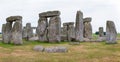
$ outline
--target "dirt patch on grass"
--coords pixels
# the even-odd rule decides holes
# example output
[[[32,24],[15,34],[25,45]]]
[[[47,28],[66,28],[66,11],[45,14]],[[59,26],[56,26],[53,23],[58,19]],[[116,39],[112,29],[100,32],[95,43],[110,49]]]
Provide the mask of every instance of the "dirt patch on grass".
[[[21,50],[15,50],[9,55],[16,56],[25,56],[29,57],[34,55],[36,55],[32,52]]]
[[[70,49],[71,52],[82,52],[80,53],[84,52],[88,52],[87,51],[84,47],[84,45],[79,45],[77,46],[72,46]]]

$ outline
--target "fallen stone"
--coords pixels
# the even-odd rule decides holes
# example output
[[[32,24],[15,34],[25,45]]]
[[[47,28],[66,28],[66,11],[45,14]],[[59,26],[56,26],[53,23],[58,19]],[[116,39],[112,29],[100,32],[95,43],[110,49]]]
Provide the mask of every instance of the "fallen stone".
[[[62,46],[57,46],[59,47],[49,47],[44,49],[45,52],[50,53],[64,53],[68,51],[68,49],[67,48]]]
[[[37,45],[37,47],[36,45],[33,49],[34,51],[43,52],[44,51],[44,47],[42,46]]]

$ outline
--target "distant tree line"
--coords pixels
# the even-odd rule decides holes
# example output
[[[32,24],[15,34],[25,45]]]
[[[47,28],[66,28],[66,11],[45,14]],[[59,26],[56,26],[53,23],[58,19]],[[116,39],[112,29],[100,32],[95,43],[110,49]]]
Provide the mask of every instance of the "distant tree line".
[[[97,35],[99,35],[99,32],[97,31],[94,33]],[[104,32],[104,35],[106,35],[106,32]]]

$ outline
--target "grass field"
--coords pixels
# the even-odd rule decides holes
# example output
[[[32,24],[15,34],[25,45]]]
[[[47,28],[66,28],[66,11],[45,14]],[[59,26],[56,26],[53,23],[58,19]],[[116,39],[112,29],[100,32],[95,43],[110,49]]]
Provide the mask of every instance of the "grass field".
[[[70,45],[66,42],[58,43],[60,44],[54,43],[56,44],[50,43],[43,43],[36,41],[24,41],[24,43],[25,44],[21,45],[16,46],[18,45],[8,44],[2,44],[4,43],[0,42],[0,62],[120,62],[120,42],[118,39],[118,44],[107,44],[104,42],[83,42],[79,44],[81,45]],[[32,50],[35,45],[41,45],[45,47],[54,46],[66,46],[68,48],[68,52],[66,53],[53,53],[37,52]]]
[[[70,45],[67,43],[63,43],[65,42],[58,44],[50,44],[46,43],[34,42],[30,41],[32,42],[25,42],[24,45],[20,46],[15,46],[12,44],[6,44],[0,43],[0,62],[120,62],[120,41],[118,44],[108,45],[110,44],[105,44],[105,42],[99,42],[101,43],[95,42],[84,42],[79,45]],[[53,53],[37,52],[32,50],[32,48],[36,45],[41,45],[45,47],[54,46],[62,46],[60,45],[68,47],[69,51],[66,53]]]

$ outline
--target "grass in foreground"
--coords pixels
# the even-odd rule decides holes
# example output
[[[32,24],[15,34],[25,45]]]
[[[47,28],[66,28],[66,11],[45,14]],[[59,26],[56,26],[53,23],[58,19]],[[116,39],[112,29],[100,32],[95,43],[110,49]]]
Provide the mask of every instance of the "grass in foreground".
[[[24,41],[24,44],[20,46],[16,46],[12,44],[6,44],[0,43],[0,62],[120,62],[120,42],[117,43],[119,44],[105,44],[105,42],[83,42],[79,45],[70,45],[66,42],[58,43],[60,44],[55,43],[55,44],[48,43],[44,43],[32,41]],[[45,47],[54,46],[64,46],[68,47],[68,53],[53,53],[37,52],[32,50],[32,48],[36,45],[41,45]]]

